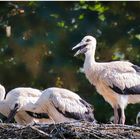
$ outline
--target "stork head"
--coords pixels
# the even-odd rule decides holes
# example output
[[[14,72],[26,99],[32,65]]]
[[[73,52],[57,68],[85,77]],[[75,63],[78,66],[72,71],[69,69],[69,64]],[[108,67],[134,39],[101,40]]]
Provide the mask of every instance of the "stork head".
[[[9,106],[11,110],[10,109],[10,113],[9,113],[6,121],[4,122],[8,123],[12,121],[11,120],[15,117],[16,114],[19,110],[18,111],[19,107],[19,103],[15,103]]]
[[[78,50],[75,54],[74,56],[76,56],[80,54],[84,54],[83,53],[85,54],[90,51],[94,49],[95,51],[96,45],[96,39],[92,36],[88,36],[90,35],[86,36],[82,39],[80,43],[78,43],[74,48],[73,46],[72,50],[78,49]]]
[[[20,102],[16,101],[11,103],[10,104],[10,109],[13,110],[19,111],[21,109],[21,105]]]

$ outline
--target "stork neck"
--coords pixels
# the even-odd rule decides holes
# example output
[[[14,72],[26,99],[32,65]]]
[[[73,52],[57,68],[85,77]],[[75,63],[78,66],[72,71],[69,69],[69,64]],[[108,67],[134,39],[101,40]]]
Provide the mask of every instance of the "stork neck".
[[[93,48],[92,46],[92,49],[86,52],[85,57],[85,63],[92,64],[96,63],[95,62],[95,47]]]

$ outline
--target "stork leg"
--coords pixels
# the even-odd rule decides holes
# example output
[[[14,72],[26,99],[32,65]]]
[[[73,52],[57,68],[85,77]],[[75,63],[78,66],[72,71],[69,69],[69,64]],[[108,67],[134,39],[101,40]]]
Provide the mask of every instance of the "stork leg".
[[[124,109],[123,109],[119,107],[118,109],[117,107],[118,120],[118,124],[123,124],[124,126],[125,122],[125,116]]]
[[[115,105],[114,110],[114,124],[118,124],[119,120],[118,111],[118,109]]]
[[[119,108],[117,109],[118,115],[118,124],[121,124],[121,120],[120,122],[122,116],[122,112],[121,108]]]
[[[15,104],[15,106],[13,110],[11,110],[8,116],[6,121],[4,122],[7,123],[11,122],[11,121],[14,117],[16,115],[18,108],[19,110],[18,104]]]
[[[121,108],[121,114],[120,118],[119,123],[124,125],[125,123],[125,114],[124,109]]]

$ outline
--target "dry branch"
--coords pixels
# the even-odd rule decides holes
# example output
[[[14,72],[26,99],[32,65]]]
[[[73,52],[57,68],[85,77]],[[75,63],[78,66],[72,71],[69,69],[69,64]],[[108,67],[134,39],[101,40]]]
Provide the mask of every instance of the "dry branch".
[[[63,138],[61,139],[68,138],[75,138],[80,139],[78,138],[85,139],[90,138],[94,139],[94,138],[98,139],[103,138],[114,139],[120,138],[125,139],[129,138],[133,139],[135,138],[139,139],[140,137],[140,127],[134,126],[125,125],[125,126],[120,125],[108,124],[93,124],[88,122],[80,121],[76,121],[78,122],[67,123],[53,124],[47,125],[49,124],[38,124],[25,126],[13,124],[7,124],[1,123],[0,126],[0,138],[2,139],[7,138],[14,138],[19,139],[27,138],[34,139],[34,138],[38,139],[43,138],[41,139],[54,138]]]

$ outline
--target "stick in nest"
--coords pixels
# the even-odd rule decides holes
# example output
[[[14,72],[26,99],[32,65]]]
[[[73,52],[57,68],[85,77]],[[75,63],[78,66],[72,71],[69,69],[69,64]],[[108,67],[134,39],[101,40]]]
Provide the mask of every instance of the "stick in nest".
[[[40,135],[46,138],[52,138],[48,133],[44,132],[41,130],[40,130],[33,126],[30,126],[30,128],[34,130]]]

